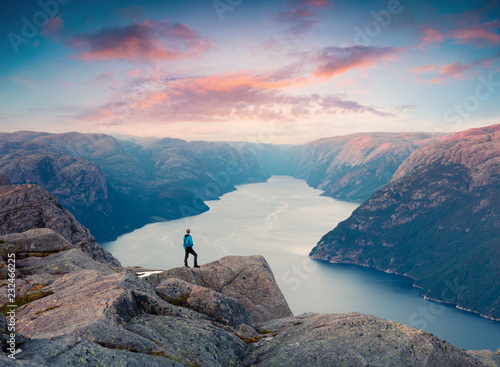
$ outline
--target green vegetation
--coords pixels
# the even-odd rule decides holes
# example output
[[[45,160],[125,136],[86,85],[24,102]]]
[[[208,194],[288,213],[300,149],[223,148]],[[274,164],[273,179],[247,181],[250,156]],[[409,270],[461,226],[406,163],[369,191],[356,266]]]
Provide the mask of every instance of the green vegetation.
[[[10,304],[14,304],[18,307],[22,306],[22,305],[30,303],[39,299],[50,295],[54,293],[51,291],[46,291],[38,290],[32,293],[28,293],[25,295],[21,297],[16,297],[13,303],[6,302],[5,304],[0,307],[0,312],[5,315],[7,315],[6,311],[7,312],[9,308],[8,305]]]

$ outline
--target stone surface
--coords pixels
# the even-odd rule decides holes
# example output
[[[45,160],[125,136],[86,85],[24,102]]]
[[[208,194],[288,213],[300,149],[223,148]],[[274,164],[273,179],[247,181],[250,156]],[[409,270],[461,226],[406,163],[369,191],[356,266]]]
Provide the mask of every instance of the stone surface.
[[[176,278],[198,285],[216,290],[224,295],[238,300],[248,311],[254,322],[260,322],[282,317],[292,316],[292,313],[274,278],[272,271],[264,258],[256,255],[243,257],[229,256],[194,269],[180,268],[175,268],[159,274],[154,274],[144,279],[155,286],[165,279]]]
[[[228,297],[217,291],[204,287],[186,282],[177,278],[172,278],[164,281],[154,288],[160,297],[168,302],[182,306],[191,308],[198,312],[206,315],[219,322],[233,326],[244,324],[252,325],[253,323],[249,313],[240,302],[232,298]]]
[[[0,186],[0,235],[15,233],[20,233],[31,229],[44,228],[49,228],[83,250],[93,258],[101,262],[115,266],[120,266],[120,262],[95,241],[89,230],[81,225],[70,212],[63,208],[58,202],[55,197],[42,187],[35,185],[28,184],[20,185]]]
[[[458,367],[483,366],[480,362],[464,351],[430,334],[408,326],[366,315],[351,313],[330,315],[306,314],[289,318],[275,320],[258,325],[258,329],[270,333],[269,337],[260,341],[249,358],[245,361],[246,365],[259,366],[286,366],[290,367],[317,366],[336,366],[347,367],[370,366],[399,367],[403,366],[426,367]]]
[[[0,257],[7,257],[8,253],[22,254],[37,253],[54,253],[74,248],[77,246],[70,243],[64,238],[50,229],[46,228],[39,229],[33,229],[20,233],[16,233],[0,236]]]
[[[8,178],[9,177],[3,174],[0,174],[0,186],[9,185],[10,185],[10,179]]]
[[[34,256],[19,260],[19,281],[26,287],[41,279],[48,282],[32,289],[44,292],[41,297],[31,300],[17,308],[17,346],[20,350],[15,363],[1,354],[0,364],[8,366],[187,366],[225,367],[230,366],[411,366],[485,366],[474,357],[427,333],[396,323],[358,314],[336,315],[322,315],[312,314],[274,319],[257,325],[237,324],[241,321],[251,322],[249,315],[238,301],[221,294],[225,288],[245,293],[253,302],[260,301],[259,289],[267,291],[274,281],[265,261],[261,256],[224,258],[201,269],[173,269],[169,272],[151,275],[148,282],[156,283],[156,289],[133,273],[120,268],[118,272],[92,259],[79,249],[70,249],[44,256]],[[0,317],[0,341],[5,344],[5,318]],[[205,282],[212,285],[212,289],[199,285]],[[242,267],[254,274],[251,279]],[[191,283],[179,279],[179,277],[190,279]],[[242,280],[251,280],[243,285]]]

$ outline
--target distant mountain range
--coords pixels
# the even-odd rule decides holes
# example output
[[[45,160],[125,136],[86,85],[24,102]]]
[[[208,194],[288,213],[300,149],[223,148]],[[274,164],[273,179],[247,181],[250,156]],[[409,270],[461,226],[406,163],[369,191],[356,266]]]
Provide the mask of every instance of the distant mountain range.
[[[326,196],[363,203],[349,218],[323,237],[310,254],[311,258],[334,262],[352,263],[412,276],[426,297],[455,304],[493,318],[500,319],[500,182],[500,124],[453,134],[405,133],[368,133],[321,139],[302,145],[277,145],[236,142],[227,143],[148,138],[123,137],[119,139],[103,134],[20,132],[0,135],[0,172],[8,177],[13,184],[33,183],[41,185],[54,195],[101,243],[149,223],[198,214],[208,209],[204,201],[217,198],[243,183],[266,181],[273,174],[284,174],[304,179],[313,187],[323,190]]]
[[[388,182],[399,165],[413,150],[433,138],[430,133],[398,134],[384,133],[356,134],[344,137],[323,139],[299,146],[260,144],[237,142],[232,143],[192,141],[168,138],[164,139],[125,137],[120,140],[108,135],[71,133],[55,134],[41,132],[22,131],[0,134],[0,173],[7,175],[13,184],[35,183],[45,187],[93,233],[98,241],[104,242],[155,221],[169,220],[200,213],[209,209],[203,201],[214,199],[235,189],[238,184],[266,181],[272,174],[283,174],[305,179],[312,186],[325,191],[324,195],[351,201],[362,201]]]
[[[6,175],[13,184],[34,183],[44,187],[57,197],[60,202],[75,215],[82,224],[89,228],[99,241],[107,241],[154,221],[175,219],[209,210],[203,200],[216,199],[221,195],[235,189],[235,185],[250,182],[263,182],[269,177],[258,160],[247,156],[227,144],[207,142],[188,142],[178,139],[161,139],[141,141],[142,145],[135,142],[117,140],[111,136],[100,134],[82,134],[76,133],[52,134],[32,132],[18,132],[10,134],[0,134],[0,172]]]
[[[312,258],[337,263],[350,263],[373,267],[389,272],[404,274],[413,277],[417,286],[421,287],[424,296],[457,305],[495,319],[500,319],[500,124],[444,136],[416,150],[403,162],[394,175],[390,183],[375,193],[348,218],[323,237],[310,254]]]

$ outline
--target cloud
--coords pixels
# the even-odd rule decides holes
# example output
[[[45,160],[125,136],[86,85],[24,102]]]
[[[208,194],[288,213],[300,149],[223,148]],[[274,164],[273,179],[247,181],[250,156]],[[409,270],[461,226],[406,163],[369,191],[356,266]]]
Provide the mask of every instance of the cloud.
[[[422,36],[420,45],[416,48],[425,49],[434,44],[443,42],[447,40],[454,40],[456,44],[471,44],[477,47],[483,47],[496,46],[500,45],[500,22],[495,11],[498,10],[498,1],[494,0],[482,4],[478,7],[460,13],[450,14],[443,18],[432,28],[427,25],[421,26]]]
[[[491,67],[493,61],[500,59],[500,53],[493,55],[494,56],[479,59],[469,63],[456,62],[448,64],[442,65],[439,68],[439,72],[437,76],[429,80],[425,81],[425,83],[446,84],[448,79],[463,79],[467,78],[466,73],[473,72],[476,68],[483,67]]]
[[[99,31],[82,34],[71,37],[67,42],[69,46],[76,50],[75,58],[86,61],[117,60],[137,61],[172,60],[195,56],[205,51],[211,47],[211,42],[203,38],[187,25],[179,23],[172,23],[167,20],[159,21],[146,20],[140,23],[135,22],[127,26],[103,29]]]
[[[332,6],[333,2],[330,0],[289,0],[286,5],[293,6],[297,6],[297,5],[305,7],[310,7],[327,8]]]
[[[461,44],[473,44],[477,47],[494,46],[500,45],[500,34],[497,33],[500,28],[500,21],[497,20],[483,24],[479,24],[454,30],[449,33],[449,37],[456,40],[456,43]]]
[[[299,36],[308,32],[316,26],[319,22],[319,21],[315,19],[316,14],[314,10],[316,8],[326,8],[334,4],[328,0],[307,0],[293,1],[289,0],[286,5],[289,9],[278,14],[276,18],[278,23],[288,25],[290,26],[284,32],[295,36]]]
[[[45,26],[41,29],[40,34],[45,37],[50,39],[55,42],[60,41],[60,37],[64,35],[64,22],[62,19],[62,15],[57,16],[49,18]]]
[[[428,72],[436,70],[437,68],[436,66],[431,64],[427,64],[419,67],[411,68],[410,71],[415,74],[427,73]]]
[[[10,77],[9,80],[14,83],[30,89],[36,89],[36,87],[35,83],[33,79],[34,72],[30,71],[25,71]]]
[[[439,31],[435,29],[430,28],[427,26],[422,26],[419,28],[423,31],[423,36],[420,43],[417,48],[423,49],[423,50],[427,48],[431,45],[435,43],[440,43],[444,41],[445,39],[442,33]]]
[[[313,75],[317,77],[330,78],[337,75],[343,74],[352,69],[365,68],[372,66],[379,62],[383,62],[394,61],[404,49],[403,48],[383,47],[350,46],[346,47],[328,47],[321,50],[314,60],[318,65]]]
[[[345,94],[313,95],[293,95],[282,90],[290,86],[300,85],[304,80],[296,76],[293,70],[279,70],[268,73],[242,70],[238,72],[192,77],[164,79],[161,88],[156,89],[142,88],[140,92],[130,93],[125,99],[122,92],[117,98],[99,107],[88,110],[78,116],[77,120],[96,121],[102,123],[119,125],[137,122],[163,123],[188,121],[212,123],[217,122],[260,121],[269,121],[275,119],[292,121],[320,114],[351,114],[368,113],[386,116],[390,115],[372,106],[366,106],[348,99]]]

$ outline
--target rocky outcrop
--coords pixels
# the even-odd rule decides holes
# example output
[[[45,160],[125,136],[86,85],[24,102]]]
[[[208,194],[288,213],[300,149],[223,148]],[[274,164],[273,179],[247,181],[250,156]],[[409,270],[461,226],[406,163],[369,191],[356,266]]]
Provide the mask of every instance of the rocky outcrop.
[[[31,229],[44,228],[48,228],[52,230],[63,237],[72,244],[79,247],[90,256],[100,262],[114,266],[120,266],[120,262],[95,241],[89,230],[81,225],[70,212],[65,209],[60,205],[55,197],[42,187],[35,185],[28,184],[20,185],[0,186],[0,235],[25,232]]]
[[[7,175],[0,174],[0,186],[10,185],[10,180]]]
[[[0,257],[6,257],[10,253],[21,255],[32,253],[45,254],[67,250],[77,247],[67,241],[67,240],[50,229],[46,228],[28,230],[23,233],[16,233],[0,236],[0,242],[1,246],[0,251]]]
[[[344,367],[369,366],[391,366],[398,367],[405,366],[434,367],[481,366],[482,364],[469,354],[430,334],[398,323],[356,313],[327,315],[307,314],[295,317],[274,320],[258,325],[258,330],[265,331],[270,337],[262,340],[246,361],[247,365],[263,367],[268,366],[287,366],[291,367],[314,366],[340,366]]]
[[[248,312],[238,300],[228,297],[217,291],[204,287],[188,283],[182,280],[175,278],[171,278],[164,281],[154,288],[161,298],[170,303],[190,308],[198,312],[206,315],[217,321],[228,325],[235,326],[243,324],[252,325],[253,322]]]
[[[293,161],[294,177],[305,179],[310,186],[324,191],[324,195],[344,200],[362,202],[384,185],[387,184],[402,162],[416,149],[434,138],[432,134],[422,133],[366,133],[320,139],[306,144],[300,149],[295,151],[289,159]]]
[[[396,323],[358,314],[336,315],[323,315],[311,314],[274,319],[255,325],[241,301],[223,294],[226,287],[242,292],[254,305],[261,301],[261,293],[278,288],[263,257],[227,257],[200,269],[174,269],[149,278],[149,284],[130,271],[116,271],[92,259],[79,249],[64,250],[54,245],[54,253],[44,256],[37,252],[17,261],[18,277],[16,284],[17,297],[16,347],[15,362],[2,353],[0,359],[1,365],[50,366],[167,366],[323,366],[327,365],[360,366],[372,365],[387,366],[485,366],[469,354],[427,333]],[[8,342],[5,319],[0,314],[0,341],[5,349]],[[267,298],[278,298],[273,302],[268,302],[270,306],[282,303],[281,294],[271,294]],[[44,245],[35,243],[32,251],[38,251]],[[193,284],[204,281],[213,288]],[[245,266],[250,267],[248,273],[241,269]],[[151,284],[160,281],[155,287]],[[233,273],[237,269],[241,274]]]
[[[214,290],[239,301],[246,308],[254,322],[261,322],[277,318],[292,316],[292,313],[274,278],[273,274],[265,259],[261,256],[250,256],[246,257],[228,256],[214,262],[202,266],[198,269],[176,268],[144,278],[147,282],[155,286],[168,279],[181,279],[186,282]]]
[[[498,194],[500,185],[500,125],[464,132],[441,138],[441,141],[426,145],[411,154],[395,175],[391,183],[376,193],[355,211],[349,218],[323,237],[310,254],[312,258],[333,262],[352,263],[411,276],[422,290],[424,296],[450,303],[495,319],[500,319],[500,299],[498,293],[500,286],[500,255],[498,251],[500,242],[500,198]]]

